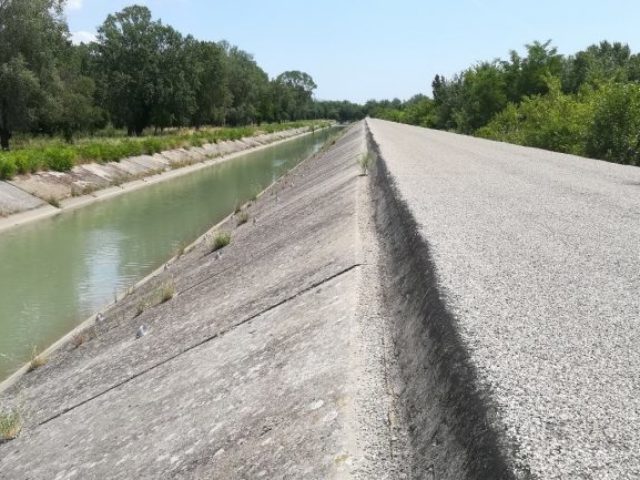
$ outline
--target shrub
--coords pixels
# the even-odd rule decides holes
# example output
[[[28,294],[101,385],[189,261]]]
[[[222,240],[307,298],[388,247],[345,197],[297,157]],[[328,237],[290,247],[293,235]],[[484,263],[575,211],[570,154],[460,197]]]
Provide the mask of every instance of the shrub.
[[[14,160],[11,156],[7,154],[3,154],[0,158],[0,180],[8,180],[14,177],[18,170]]]
[[[68,147],[56,147],[47,148],[44,152],[47,167],[53,170],[61,172],[69,171],[74,166],[77,155],[73,149]]]
[[[591,156],[619,163],[634,164],[640,164],[640,87],[636,84],[613,84],[605,86],[599,90],[595,100],[594,116],[589,130],[586,151]]]

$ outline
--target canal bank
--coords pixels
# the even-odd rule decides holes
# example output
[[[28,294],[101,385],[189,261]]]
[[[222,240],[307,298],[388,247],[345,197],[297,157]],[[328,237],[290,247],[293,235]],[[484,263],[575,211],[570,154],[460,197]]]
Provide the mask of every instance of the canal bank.
[[[162,152],[157,154],[126,158],[117,162],[82,164],[65,173],[51,171],[19,176],[10,181],[0,181],[0,233],[5,230],[55,215],[65,211],[81,207],[151,185],[178,177],[232,159],[246,153],[259,151],[297,137],[315,132],[310,126],[268,134],[262,134],[233,141],[224,141],[217,144],[209,144],[188,149],[184,148]]]
[[[212,253],[213,232],[104,313],[104,317],[50,355],[46,364],[24,375],[3,393],[2,406],[19,408],[23,419],[22,435],[0,446],[0,473],[7,478],[299,478],[400,478],[405,472],[405,435],[397,406],[388,318],[381,312],[375,247],[367,177],[361,176],[356,162],[367,149],[363,122],[350,128],[334,145],[303,163],[248,207],[246,223],[233,216],[214,230],[231,232],[231,244]]]
[[[233,161],[225,161],[162,181],[115,196],[106,201],[93,202],[85,207],[66,210],[52,217],[3,232],[0,236],[0,332],[0,380],[29,360],[34,348],[38,353],[68,332],[89,316],[113,301],[115,295],[124,292],[232,212],[301,161],[311,155],[337,133],[337,129],[327,129],[292,139],[266,148],[236,156]]]

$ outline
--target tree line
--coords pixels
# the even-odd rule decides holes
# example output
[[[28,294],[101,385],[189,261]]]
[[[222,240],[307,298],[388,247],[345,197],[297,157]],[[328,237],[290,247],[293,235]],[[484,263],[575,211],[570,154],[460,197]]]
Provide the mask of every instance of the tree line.
[[[197,128],[204,125],[243,125],[320,118],[344,120],[355,118],[352,111],[356,106],[347,102],[314,102],[313,93],[317,86],[309,73],[288,70],[271,79],[247,52],[226,42],[201,41],[189,35],[184,35],[153,17],[148,7],[134,5],[109,15],[99,28],[96,42],[78,45],[72,44],[64,13],[65,0],[0,0],[0,146],[8,151],[13,133],[61,135],[69,142],[78,132],[91,133],[110,125],[126,130],[129,135],[139,135],[149,127],[160,129],[185,126]]]
[[[522,56],[511,50],[508,60],[496,60],[479,63],[449,78],[437,74],[432,83],[433,96],[418,95],[404,102],[397,100],[368,102],[363,109],[371,116],[433,128],[480,136],[487,138],[634,165],[640,165],[640,54],[633,54],[628,45],[604,41],[571,55],[562,55],[547,41],[526,45],[526,54]]]

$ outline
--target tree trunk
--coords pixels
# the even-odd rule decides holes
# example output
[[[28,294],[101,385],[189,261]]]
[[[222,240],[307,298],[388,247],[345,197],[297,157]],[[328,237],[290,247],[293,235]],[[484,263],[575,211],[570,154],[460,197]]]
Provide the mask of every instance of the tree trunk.
[[[10,143],[9,143],[12,136],[11,132],[5,129],[0,129],[0,146],[3,151],[9,151],[10,149]]]

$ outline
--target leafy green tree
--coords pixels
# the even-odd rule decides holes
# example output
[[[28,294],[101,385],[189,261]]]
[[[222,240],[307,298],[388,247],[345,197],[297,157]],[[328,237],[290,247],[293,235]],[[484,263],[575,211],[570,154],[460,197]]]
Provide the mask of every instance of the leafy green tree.
[[[225,49],[227,66],[227,82],[229,94],[231,100],[229,109],[225,112],[226,121],[232,125],[249,124],[260,120],[259,115],[262,98],[267,94],[269,87],[269,77],[257,64],[251,55],[235,46],[231,46],[224,41],[220,45]]]
[[[313,93],[317,86],[313,79],[309,74],[299,71],[286,71],[276,77],[275,82],[282,110],[287,111],[289,119],[296,120],[308,117],[312,109],[312,101]]]
[[[231,105],[231,92],[228,86],[228,76],[225,50],[213,42],[202,42],[187,38],[186,50],[191,52],[190,56],[195,70],[193,78],[195,94],[197,101],[192,117],[192,125],[198,128],[205,124],[221,125],[225,122],[226,113]]]
[[[144,129],[154,122],[160,127],[184,123],[195,108],[195,97],[183,69],[185,65],[182,36],[172,28],[152,19],[150,10],[143,6],[131,6],[117,13],[109,15],[98,31],[97,65],[102,98],[115,124],[125,126],[130,135],[140,135]]]
[[[15,130],[25,130],[37,123],[40,117],[46,114],[50,104],[47,100],[55,93],[54,86],[57,74],[57,60],[63,49],[67,47],[68,30],[63,15],[63,0],[0,0],[0,146],[5,150],[9,149],[11,136]]]

